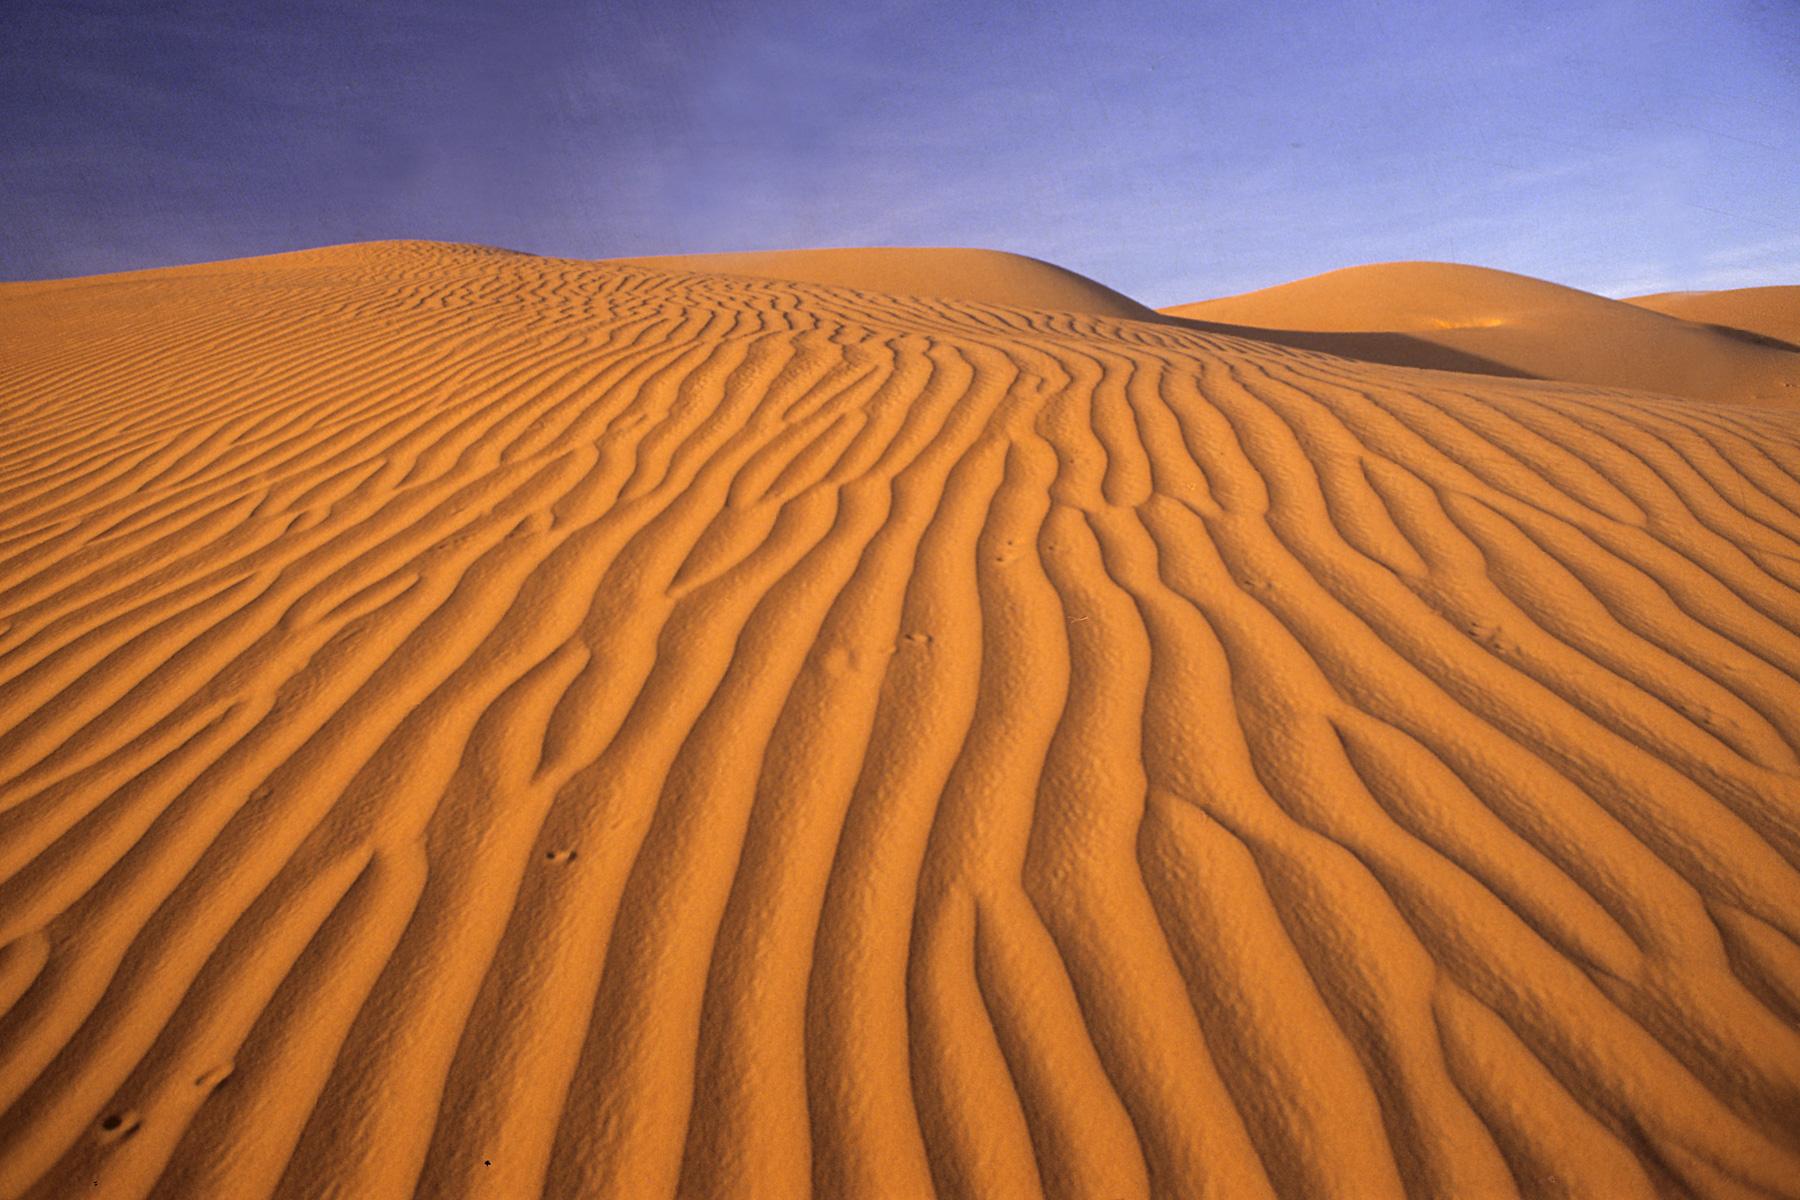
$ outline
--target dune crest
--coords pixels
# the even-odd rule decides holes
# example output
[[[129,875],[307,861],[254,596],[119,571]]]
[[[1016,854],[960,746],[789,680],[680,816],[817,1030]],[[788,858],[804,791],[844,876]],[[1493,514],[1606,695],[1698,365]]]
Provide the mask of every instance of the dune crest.
[[[740,275],[791,282],[853,288],[864,291],[1013,307],[1075,312],[1138,320],[1158,320],[1156,312],[1091,279],[1051,263],[1021,255],[983,249],[878,247],[662,256],[606,260],[609,264],[714,274]]]
[[[1800,415],[1614,390],[1389,368],[1156,322],[411,242],[0,291],[0,1197],[1081,1196],[1798,1196],[1800,1178]]]
[[[1699,400],[1800,407],[1800,353],[1778,345],[1757,343],[1704,321],[1682,320],[1686,313],[1640,301],[1618,301],[1509,272],[1450,263],[1398,262],[1348,268],[1249,293],[1161,309],[1163,315],[1242,328],[1239,332],[1280,331],[1294,344],[1396,365],[1463,370],[1652,391]]]
[[[1662,293],[1631,298],[1628,303],[1686,321],[1772,340],[1785,348],[1800,349],[1800,286],[1774,286],[1730,290]]]

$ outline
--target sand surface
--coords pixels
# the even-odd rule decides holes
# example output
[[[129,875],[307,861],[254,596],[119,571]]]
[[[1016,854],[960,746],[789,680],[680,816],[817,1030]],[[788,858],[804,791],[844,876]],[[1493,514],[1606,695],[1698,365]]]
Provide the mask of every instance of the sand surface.
[[[1627,303],[1504,271],[1454,264],[1412,261],[1348,268],[1250,293],[1162,309],[1163,314],[1221,325],[1247,327],[1237,332],[1284,331],[1283,341],[1382,363],[1490,373],[1659,392],[1684,398],[1800,408],[1800,351],[1714,326],[1716,317],[1685,319],[1691,314],[1657,296]],[[1757,305],[1739,302],[1735,309],[1760,308],[1800,325],[1800,289],[1758,289],[1787,295]]]
[[[738,275],[849,288],[864,291],[976,302],[981,304],[1069,311],[1139,320],[1156,320],[1156,312],[1100,283],[1056,265],[1022,255],[978,249],[910,248],[823,249],[648,257],[607,260],[607,265],[634,265],[666,270]]]
[[[1800,286],[1772,286],[1731,290],[1663,293],[1632,298],[1629,303],[1689,321],[1772,341],[1781,347],[1800,350]]]
[[[418,243],[383,244],[0,290],[0,1197],[398,1197],[1800,1197],[1800,415],[1787,409],[1369,364],[1157,321]]]

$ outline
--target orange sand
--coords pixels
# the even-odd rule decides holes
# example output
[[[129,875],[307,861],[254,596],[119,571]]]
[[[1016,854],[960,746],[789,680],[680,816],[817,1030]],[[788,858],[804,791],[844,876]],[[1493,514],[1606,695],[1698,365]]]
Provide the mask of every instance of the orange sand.
[[[731,253],[607,260],[607,265],[649,267],[661,270],[736,275],[852,288],[859,290],[992,305],[1059,310],[1140,320],[1157,320],[1154,311],[1101,284],[1059,266],[1021,255],[978,249],[932,248],[864,248]]]
[[[1664,293],[1633,298],[1629,303],[1682,319],[1749,336],[1753,339],[1770,339],[1782,348],[1800,349],[1800,286],[1775,286],[1724,291]]]
[[[1800,411],[1594,387],[1380,366],[1189,326],[970,297],[1005,271],[923,289],[897,260],[818,284],[416,243],[390,243],[0,290],[0,1196],[249,1197],[1488,1197],[1797,1196],[1800,1182]],[[1484,326],[1459,308],[1398,327],[1534,374],[1596,372],[1698,380],[1621,350],[1634,313],[1664,356],[1789,353],[1556,288],[1558,307]],[[1385,310],[1324,318],[1221,301],[1234,324],[1278,317],[1303,329],[1392,328]],[[1491,314],[1551,286],[1522,281],[1471,311]]]
[[[1628,303],[1501,271],[1453,264],[1420,262],[1382,264],[1345,269],[1256,292],[1165,309],[1167,315],[1220,325],[1248,327],[1234,331],[1252,337],[1283,330],[1283,341],[1383,363],[1475,371],[1657,392],[1686,398],[1800,407],[1800,354],[1733,332],[1650,310],[1656,297]],[[1774,289],[1792,293],[1769,307],[1800,313],[1800,289]]]

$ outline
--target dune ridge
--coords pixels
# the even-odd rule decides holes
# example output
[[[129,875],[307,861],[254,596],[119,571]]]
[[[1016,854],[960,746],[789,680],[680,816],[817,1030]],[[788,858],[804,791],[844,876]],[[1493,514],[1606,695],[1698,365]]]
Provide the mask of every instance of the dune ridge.
[[[1800,416],[1633,392],[1377,366],[1161,323],[417,243],[375,243],[207,268],[0,289],[0,1197],[598,1196],[1795,1196],[1800,1186]]]
[[[990,305],[1076,312],[1137,320],[1158,320],[1155,311],[1096,281],[1052,263],[1022,255],[982,249],[915,247],[867,247],[659,256],[603,260],[607,264],[710,274],[738,275],[891,294],[950,299]]]
[[[1248,337],[1272,332],[1293,344],[1387,364],[1472,371],[1659,392],[1684,398],[1800,408],[1800,354],[1791,346],[1724,327],[1732,323],[1700,318],[1698,309],[1657,296],[1624,302],[1510,272],[1452,263],[1394,262],[1347,268],[1244,294],[1164,308],[1163,315],[1239,328]],[[1775,294],[1757,301],[1746,297],[1728,306],[1765,322],[1793,317],[1789,289],[1762,289]]]
[[[1773,341],[1778,347],[1800,350],[1800,286],[1789,285],[1721,290],[1661,293],[1630,298],[1628,303],[1680,319]]]

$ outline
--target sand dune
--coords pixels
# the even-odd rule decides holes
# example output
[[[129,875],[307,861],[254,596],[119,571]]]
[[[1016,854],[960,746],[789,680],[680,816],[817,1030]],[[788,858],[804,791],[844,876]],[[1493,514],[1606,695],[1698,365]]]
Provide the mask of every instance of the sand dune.
[[[975,302],[980,304],[1077,312],[1140,320],[1157,320],[1156,312],[1097,282],[1056,265],[1022,255],[979,249],[941,248],[855,248],[648,257],[608,260],[608,265],[652,267],[656,269],[736,275],[849,288],[871,292]]]
[[[1344,269],[1255,292],[1162,309],[1166,315],[1243,328],[1237,332],[1255,336],[1257,330],[1286,331],[1286,342],[1383,363],[1482,372],[1660,392],[1693,399],[1800,407],[1800,353],[1680,318],[1690,314],[1643,301],[1622,302],[1508,272],[1454,264],[1420,262],[1382,264]]]
[[[418,243],[387,243],[0,291],[0,1196],[248,1197],[1800,1196],[1800,414],[1614,390],[1371,365],[1159,322]]]
[[[1628,303],[1691,322],[1772,340],[1786,348],[1800,349],[1800,286],[1776,286],[1719,291],[1681,292],[1664,293],[1631,298]]]

